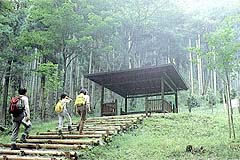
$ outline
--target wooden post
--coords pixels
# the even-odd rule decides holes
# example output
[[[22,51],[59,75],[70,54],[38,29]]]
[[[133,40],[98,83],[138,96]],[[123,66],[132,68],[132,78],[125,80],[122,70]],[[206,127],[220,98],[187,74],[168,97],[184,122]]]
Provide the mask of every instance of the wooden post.
[[[115,107],[116,105],[115,115],[118,115],[118,110],[117,103],[117,99],[115,99]]]
[[[178,100],[177,91],[175,94],[175,113],[178,113]]]
[[[100,116],[102,116],[102,109],[104,101],[104,87],[102,85],[101,90],[101,101],[100,112]]]
[[[125,98],[125,113],[127,116],[127,98]]]
[[[161,95],[162,103],[162,107],[163,113],[165,113],[164,100],[164,79],[161,79]]]
[[[148,97],[146,95],[145,100],[145,113],[147,117],[148,115],[148,111],[149,107],[148,102]]]

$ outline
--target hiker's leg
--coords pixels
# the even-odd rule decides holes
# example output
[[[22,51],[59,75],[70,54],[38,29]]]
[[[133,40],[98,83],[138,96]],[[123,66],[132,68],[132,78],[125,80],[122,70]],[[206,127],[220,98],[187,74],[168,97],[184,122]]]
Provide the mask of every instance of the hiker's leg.
[[[66,118],[67,116],[68,122],[68,131],[71,131],[72,130],[71,125],[72,127],[72,120],[70,115],[67,111],[65,114]]]
[[[83,125],[82,118],[83,113],[82,111],[80,115],[79,128],[79,133],[81,134],[83,129]]]
[[[30,119],[27,123],[23,122],[22,123],[25,127],[24,133],[27,135],[28,135],[32,127],[32,122],[31,124]]]
[[[22,135],[21,140],[22,142],[26,142],[26,139],[31,129],[32,125],[30,121],[30,120],[26,122],[24,121],[22,121],[22,123],[25,127],[24,133]]]
[[[85,108],[82,112],[81,116],[80,127],[80,131],[79,129],[80,135],[82,133],[85,121],[86,117],[86,111]]]
[[[61,113],[58,114],[59,120],[58,130],[62,130],[63,127],[64,117]]]
[[[79,131],[81,119],[79,119],[77,126],[77,131]]]
[[[77,127],[77,131],[79,131],[81,119],[81,112],[80,107],[76,107],[77,112],[80,117],[78,123]]]
[[[18,137],[19,129],[21,122],[15,121],[11,122],[13,123],[12,126],[12,130],[11,141],[12,143],[16,143],[16,141]]]
[[[72,120],[70,115],[67,111],[66,114],[65,114],[68,120],[68,126],[71,126],[72,124]]]

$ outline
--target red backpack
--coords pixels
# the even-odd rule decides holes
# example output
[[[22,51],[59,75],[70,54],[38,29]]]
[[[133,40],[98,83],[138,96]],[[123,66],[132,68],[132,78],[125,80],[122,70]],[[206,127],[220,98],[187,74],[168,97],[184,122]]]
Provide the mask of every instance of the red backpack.
[[[9,112],[11,114],[15,117],[16,117],[21,114],[24,110],[25,109],[23,101],[20,97],[16,96],[17,97],[12,97],[10,101]]]

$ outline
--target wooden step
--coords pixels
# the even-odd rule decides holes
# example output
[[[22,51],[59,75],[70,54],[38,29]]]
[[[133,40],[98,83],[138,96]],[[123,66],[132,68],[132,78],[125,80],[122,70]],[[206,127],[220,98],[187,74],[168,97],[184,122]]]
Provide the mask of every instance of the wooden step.
[[[105,131],[92,131],[84,130],[83,133],[83,135],[92,134],[98,134],[111,135],[115,133],[115,131],[103,130]],[[50,130],[46,132],[38,132],[35,134],[40,135],[57,135],[59,134],[58,131],[54,130],[55,131],[50,131]],[[68,132],[70,131],[66,131],[64,132],[63,130],[62,134],[65,135],[79,135],[79,131],[74,131]]]
[[[77,157],[77,153],[72,151],[68,152],[68,151],[49,150],[25,150],[27,149],[23,150],[24,149],[18,150],[13,150],[5,149],[1,149],[0,151],[0,155],[17,155],[21,156],[32,155],[42,156],[46,155],[51,156],[63,156],[67,158],[71,158],[75,157],[76,160]]]
[[[74,144],[70,145],[62,144],[42,144],[26,143],[17,143],[17,146],[21,148],[37,149],[86,149],[90,147],[89,145],[80,145]],[[9,143],[5,144],[0,144],[1,147],[11,147],[11,144]]]
[[[85,134],[81,135],[77,134],[79,135],[30,135],[26,138],[29,139],[75,139],[90,138],[101,138],[105,137],[104,134]]]
[[[43,144],[41,143],[50,144],[69,144],[74,145],[72,144],[83,145],[94,145],[99,143],[100,139],[93,139],[95,140],[91,139],[90,140],[88,139],[85,140],[85,139],[80,140],[82,139],[26,139],[26,143],[35,143],[39,144],[39,143]]]

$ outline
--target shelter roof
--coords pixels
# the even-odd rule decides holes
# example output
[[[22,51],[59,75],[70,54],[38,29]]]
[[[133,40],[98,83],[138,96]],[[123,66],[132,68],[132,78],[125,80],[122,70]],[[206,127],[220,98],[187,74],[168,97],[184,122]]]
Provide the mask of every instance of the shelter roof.
[[[110,90],[116,93],[125,98],[130,97],[149,95],[149,96],[155,94],[161,93],[161,88],[162,84],[161,81],[163,78],[164,86],[164,94],[173,94],[181,90],[187,90],[188,87],[184,80],[173,64],[167,64],[155,67],[140,68],[124,70],[109,72],[103,72],[85,75],[85,77]]]

